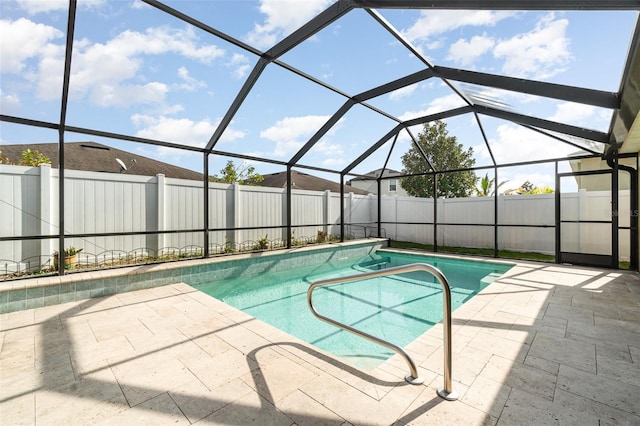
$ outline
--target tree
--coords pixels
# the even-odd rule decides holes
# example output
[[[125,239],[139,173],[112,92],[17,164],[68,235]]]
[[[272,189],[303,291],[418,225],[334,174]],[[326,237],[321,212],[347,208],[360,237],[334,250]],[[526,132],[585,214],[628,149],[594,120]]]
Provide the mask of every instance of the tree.
[[[537,186],[529,193],[532,194],[551,194],[555,192],[553,188],[550,187],[545,185],[546,186]]]
[[[13,165],[13,164],[12,160],[8,157],[5,157],[2,155],[2,151],[0,151],[0,164],[2,164]]]
[[[233,161],[229,160],[224,168],[220,170],[221,176],[215,175],[210,177],[209,180],[213,182],[228,183],[228,184],[237,182],[246,185],[257,186],[264,179],[263,176],[255,172],[255,168],[253,166],[247,165],[244,162],[236,167]]]
[[[494,196],[496,192],[493,188],[494,183],[496,178],[489,179],[487,172],[484,177],[480,181],[480,187],[476,188],[476,193],[478,197],[486,196],[490,196],[488,195]],[[498,184],[496,189],[498,189],[508,181],[503,181]]]
[[[51,160],[44,154],[36,150],[27,149],[22,152],[20,164],[18,165],[25,166],[37,167],[42,164],[51,164]]]
[[[516,190],[510,193],[531,195],[540,194],[550,194],[555,192],[553,188],[545,185],[541,186],[534,186],[530,181],[526,181]]]
[[[476,164],[473,155],[473,149],[464,150],[462,144],[458,144],[456,136],[449,136],[444,122],[439,121],[432,123],[425,123],[423,130],[418,137],[418,143],[437,171],[442,171],[471,168]],[[463,171],[454,173],[438,174],[437,197],[468,197],[475,191],[477,178],[473,171]],[[420,176],[410,176],[401,179],[401,186],[410,195],[420,197],[433,197],[433,174]],[[410,148],[402,157],[403,173],[408,174],[423,173],[428,170],[428,165],[415,145]]]
[[[535,188],[533,184],[529,181],[527,180],[521,185],[518,191],[518,193],[523,194],[528,194],[532,192]]]
[[[532,195],[541,194],[549,194],[554,193],[554,190],[548,186],[545,185],[541,186],[535,186],[528,181],[527,181],[518,189],[518,193],[523,194],[528,194]]]

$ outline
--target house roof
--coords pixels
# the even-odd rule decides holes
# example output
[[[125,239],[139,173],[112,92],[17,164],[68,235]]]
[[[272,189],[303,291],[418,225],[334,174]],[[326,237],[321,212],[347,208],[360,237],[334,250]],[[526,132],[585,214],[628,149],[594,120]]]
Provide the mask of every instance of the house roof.
[[[340,184],[332,181],[292,170],[292,188],[297,189],[317,191],[323,191],[327,190],[338,193],[340,192]],[[263,175],[264,180],[259,185],[269,187],[285,188],[287,184],[287,172],[280,172],[271,174]],[[354,192],[352,193],[363,195],[368,195],[370,192],[345,185],[344,190],[345,193]]]
[[[351,181],[375,180],[382,175],[384,177],[393,177],[398,176],[398,177],[402,176],[402,173],[392,169],[385,169],[381,169],[377,169],[360,176],[351,179]]]
[[[65,169],[69,169],[98,172],[121,173],[121,167],[116,159],[121,160],[127,168],[123,173],[134,175],[154,176],[163,173],[166,177],[193,180],[203,180],[203,174],[183,168],[94,142],[86,142],[73,142],[65,143]],[[36,150],[50,158],[52,168],[58,168],[58,143],[40,143],[34,144],[0,145],[3,157],[7,157],[15,163],[19,162],[25,149]]]

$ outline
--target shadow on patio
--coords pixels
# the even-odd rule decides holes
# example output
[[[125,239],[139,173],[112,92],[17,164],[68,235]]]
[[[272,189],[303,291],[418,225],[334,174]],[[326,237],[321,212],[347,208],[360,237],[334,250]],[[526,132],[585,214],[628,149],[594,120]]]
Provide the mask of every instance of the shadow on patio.
[[[1,315],[0,412],[4,424],[170,424],[262,424],[287,425],[344,424],[365,425],[446,424],[640,424],[640,281],[637,274],[560,266],[521,263],[454,313],[453,368],[454,387],[461,400],[449,403],[438,398],[434,389],[442,384],[442,325],[434,327],[407,347],[425,378],[426,387],[405,384],[406,366],[401,358],[394,357],[371,373],[362,372],[284,333],[181,283],[96,299]]]

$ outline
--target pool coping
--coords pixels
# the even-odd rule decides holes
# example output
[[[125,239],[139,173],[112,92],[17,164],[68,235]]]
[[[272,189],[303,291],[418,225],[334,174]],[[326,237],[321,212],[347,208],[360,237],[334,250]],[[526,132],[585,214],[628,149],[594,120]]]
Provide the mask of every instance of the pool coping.
[[[313,260],[313,253],[343,252],[350,253],[349,257],[367,253],[388,245],[388,239],[373,238],[365,240],[357,240],[338,243],[317,244],[274,251],[256,252],[144,265],[70,273],[62,276],[37,277],[0,282],[0,314],[88,299],[183,282],[192,286],[215,280],[260,274],[264,272],[260,268],[277,259],[288,260],[280,263],[284,266],[314,264],[332,260],[325,258]],[[305,257],[308,263],[296,263],[295,259],[302,261]],[[212,265],[222,266],[212,269]]]

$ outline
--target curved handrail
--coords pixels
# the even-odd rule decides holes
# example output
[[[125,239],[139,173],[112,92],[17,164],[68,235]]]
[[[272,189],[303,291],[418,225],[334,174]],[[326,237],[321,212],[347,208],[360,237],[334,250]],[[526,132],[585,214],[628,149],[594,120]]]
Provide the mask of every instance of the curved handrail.
[[[392,350],[401,355],[409,366],[410,374],[405,377],[406,381],[412,384],[421,384],[424,380],[418,374],[416,366],[411,357],[400,347],[394,344],[327,317],[317,312],[313,305],[312,295],[315,288],[322,286],[338,284],[417,271],[425,271],[431,273],[441,284],[443,291],[443,302],[444,316],[443,320],[444,330],[444,387],[438,390],[438,395],[447,400],[455,400],[459,397],[456,392],[452,390],[452,382],[451,377],[452,373],[451,316],[451,295],[449,283],[444,274],[437,268],[432,265],[421,263],[400,266],[349,276],[326,279],[311,284],[307,292],[307,302],[312,313],[319,319]]]

